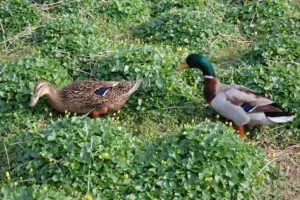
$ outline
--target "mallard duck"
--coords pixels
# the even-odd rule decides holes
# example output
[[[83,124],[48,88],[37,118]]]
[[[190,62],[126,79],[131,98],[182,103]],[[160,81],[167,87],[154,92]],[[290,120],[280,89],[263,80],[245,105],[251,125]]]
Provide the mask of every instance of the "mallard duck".
[[[276,123],[283,123],[291,121],[295,116],[285,111],[283,107],[270,99],[247,88],[239,85],[234,84],[228,85],[220,83],[216,76],[213,66],[205,57],[199,54],[190,54],[183,63],[178,66],[176,70],[183,70],[189,68],[198,68],[203,72],[204,78],[204,96],[206,100],[212,107],[216,111],[221,115],[226,118],[233,121],[236,126],[235,129],[239,131],[241,137],[245,139],[244,129],[244,125],[254,126],[255,125],[270,125]]]
[[[119,110],[126,102],[131,94],[138,89],[143,79],[139,79],[135,81],[127,81],[123,80],[119,81],[101,81],[87,80],[75,82],[61,89],[57,89],[52,83],[46,80],[41,80],[37,82],[34,88],[33,95],[29,105],[31,107],[35,106],[41,96],[46,95],[49,103],[53,108],[60,112],[64,112],[66,111],[73,113],[90,113],[94,119],[98,118],[101,114],[110,114],[114,112]]]

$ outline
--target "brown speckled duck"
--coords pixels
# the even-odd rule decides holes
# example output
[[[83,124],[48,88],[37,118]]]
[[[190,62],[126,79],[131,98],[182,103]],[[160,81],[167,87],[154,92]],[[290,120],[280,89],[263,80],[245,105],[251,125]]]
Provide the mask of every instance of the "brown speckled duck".
[[[177,70],[183,70],[189,68],[198,68],[203,72],[204,78],[204,96],[206,100],[212,107],[215,110],[224,117],[233,121],[236,125],[235,129],[239,131],[241,137],[245,139],[244,130],[244,125],[254,126],[255,125],[268,125],[276,123],[283,123],[291,121],[295,116],[285,111],[283,107],[262,95],[242,86],[234,84],[229,85],[223,84],[217,79],[212,64],[203,56],[199,54],[190,54],[183,63],[178,66]]]
[[[60,112],[64,112],[66,111],[73,113],[83,113],[85,114],[90,113],[94,119],[98,118],[101,114],[110,114],[114,112],[119,110],[126,102],[131,94],[138,89],[143,79],[139,79],[135,81],[127,81],[123,80],[119,81],[101,81],[87,80],[75,82],[61,89],[56,88],[52,83],[46,80],[41,80],[37,82],[34,88],[33,96],[30,102],[29,106],[31,107],[35,106],[41,96],[46,95],[49,103],[53,108]]]

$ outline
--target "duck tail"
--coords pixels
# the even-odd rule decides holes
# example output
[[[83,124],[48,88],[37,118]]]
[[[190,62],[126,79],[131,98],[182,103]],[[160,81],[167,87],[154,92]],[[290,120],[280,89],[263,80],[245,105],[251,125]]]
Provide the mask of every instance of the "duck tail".
[[[287,112],[265,112],[266,117],[270,120],[275,123],[283,123],[291,121],[295,118],[295,115],[291,114]]]
[[[142,78],[140,79],[139,79],[135,81],[134,82],[133,86],[127,93],[127,95],[130,95],[138,89],[140,85],[143,80]]]

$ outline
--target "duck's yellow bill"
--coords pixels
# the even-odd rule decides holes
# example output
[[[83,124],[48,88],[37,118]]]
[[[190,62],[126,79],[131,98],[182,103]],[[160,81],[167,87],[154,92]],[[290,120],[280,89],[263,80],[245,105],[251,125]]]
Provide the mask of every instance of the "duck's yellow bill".
[[[189,67],[186,62],[185,62],[181,64],[175,69],[179,71],[182,70],[189,68]]]

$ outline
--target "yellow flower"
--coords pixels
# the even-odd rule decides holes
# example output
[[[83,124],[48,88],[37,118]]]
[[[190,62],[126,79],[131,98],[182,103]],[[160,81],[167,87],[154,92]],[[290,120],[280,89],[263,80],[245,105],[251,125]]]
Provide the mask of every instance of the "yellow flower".
[[[114,185],[116,182],[116,180],[113,180]]]
[[[57,178],[54,178],[54,182],[57,182],[58,181]]]
[[[256,182],[258,180],[254,178],[253,181],[254,182]]]
[[[159,200],[157,198],[153,198],[153,200]]]
[[[201,137],[205,136],[203,135],[205,134],[200,134]]]
[[[34,171],[32,170],[34,169],[30,168],[30,172]]]
[[[74,116],[77,116],[77,113],[74,113]]]
[[[173,86],[172,84],[168,89],[170,92],[172,90]]]
[[[191,123],[195,123],[194,119],[192,119]]]
[[[255,35],[257,35],[257,32],[254,32]]]
[[[6,100],[6,104],[10,103],[8,102],[10,101]]]
[[[84,196],[84,199],[88,200],[92,200],[93,198],[92,199],[91,195],[87,194]]]
[[[9,172],[5,172],[6,177],[9,177],[10,176]]]
[[[33,123],[33,128],[36,129],[36,122]]]
[[[212,187],[210,186],[208,186],[207,189],[208,190]]]
[[[30,29],[33,31],[36,29],[33,27]]]
[[[151,40],[152,40],[153,36],[152,35],[148,38]]]
[[[20,177],[20,180],[23,180],[23,177]]]
[[[213,173],[213,172],[211,170],[209,173],[211,177]]]
[[[44,153],[40,153],[41,157],[45,157],[45,154]]]
[[[188,185],[188,189],[191,189],[193,187],[190,185]]]
[[[109,154],[107,153],[105,153],[103,154],[104,158],[108,158],[109,156]]]
[[[64,111],[66,115],[68,112],[66,109],[65,111]]]
[[[124,161],[126,161],[126,158],[124,157],[121,159]]]
[[[229,122],[229,126],[232,126],[232,122]]]
[[[205,177],[205,181],[208,181],[210,179],[206,178]]]
[[[219,119],[220,116],[217,114],[216,117],[216,119]]]
[[[121,111],[119,110],[117,111],[118,115]]]
[[[126,173],[124,173],[124,178],[127,179],[128,179],[129,175]]]
[[[226,121],[225,124],[228,125],[228,121]]]
[[[162,165],[166,165],[166,161],[162,160],[161,163]]]
[[[209,177],[209,179],[207,180],[212,181],[213,179],[213,177]]]
[[[53,158],[49,158],[48,160],[49,162],[53,162],[54,159]]]
[[[48,189],[47,186],[44,186],[43,189],[45,191],[49,190]]]
[[[71,167],[74,167],[75,165],[75,163],[71,163]]]
[[[246,132],[246,135],[249,135],[250,133],[251,132]]]
[[[270,55],[274,54],[273,53],[272,49],[270,52]]]
[[[18,183],[16,182],[14,182],[14,186],[17,186]]]
[[[50,111],[49,116],[52,117],[52,113]]]

